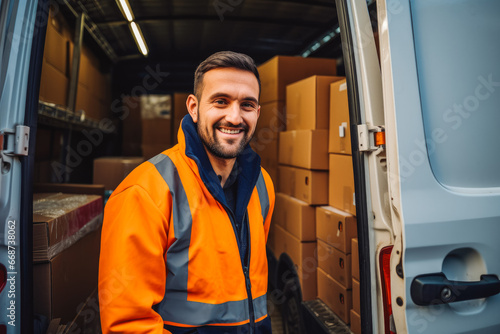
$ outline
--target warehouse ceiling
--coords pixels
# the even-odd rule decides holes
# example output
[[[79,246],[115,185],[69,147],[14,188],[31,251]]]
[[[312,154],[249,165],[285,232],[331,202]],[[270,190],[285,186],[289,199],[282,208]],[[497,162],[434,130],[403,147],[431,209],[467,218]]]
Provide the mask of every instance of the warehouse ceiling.
[[[179,90],[188,91],[192,89],[193,73],[197,65],[211,53],[222,50],[231,50],[248,54],[259,64],[278,54],[283,55],[302,55],[305,51],[308,56],[336,58],[341,54],[339,39],[337,18],[334,0],[128,0],[136,23],[140,26],[149,50],[147,58],[141,54],[132,35],[129,25],[118,5],[118,0],[55,0],[73,8],[73,13],[85,12],[94,29],[101,33],[115,54],[113,76],[121,91],[127,92],[142,81],[152,68],[158,68],[170,74],[156,90],[168,91]],[[75,18],[70,11],[66,11],[68,16]],[[86,40],[92,39],[87,32]]]

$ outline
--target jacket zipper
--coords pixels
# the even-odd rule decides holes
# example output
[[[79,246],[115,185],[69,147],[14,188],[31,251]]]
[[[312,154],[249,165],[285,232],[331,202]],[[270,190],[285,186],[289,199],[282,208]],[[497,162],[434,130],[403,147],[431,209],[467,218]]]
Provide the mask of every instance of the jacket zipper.
[[[246,265],[245,263],[244,270],[247,290],[247,294],[249,298],[250,328],[250,334],[254,334],[255,322],[255,312],[253,304],[253,296],[251,290],[251,283],[249,275],[249,269],[251,249],[251,237],[249,227],[249,219],[247,226],[242,225],[243,228],[247,228],[248,243],[247,248],[247,253],[245,257]],[[242,224],[247,216],[247,210],[243,217]]]
[[[234,213],[227,207],[221,203],[225,210],[228,214],[233,228],[238,246],[238,250],[240,253],[240,259],[242,259],[242,267],[245,278],[245,284],[247,292],[249,307],[249,315],[250,329],[249,334],[253,334],[255,331],[255,317],[253,303],[253,299],[251,291],[251,283],[249,275],[249,261],[251,248],[250,241],[250,235],[249,226],[246,226],[247,228],[248,243],[247,248],[247,256],[244,255],[243,260],[241,254],[241,248],[240,239],[235,224],[235,220]],[[247,214],[246,210],[242,222],[242,228],[245,228],[244,223]]]

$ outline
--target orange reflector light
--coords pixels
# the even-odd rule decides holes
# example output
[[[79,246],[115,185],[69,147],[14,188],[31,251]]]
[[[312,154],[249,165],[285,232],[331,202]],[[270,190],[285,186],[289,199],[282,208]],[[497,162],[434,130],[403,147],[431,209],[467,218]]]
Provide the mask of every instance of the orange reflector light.
[[[384,322],[385,334],[389,334],[393,333],[390,329],[390,319],[392,314],[391,295],[391,290],[390,267],[390,259],[393,246],[389,246],[383,248],[380,253],[379,259],[380,263],[380,272],[382,285],[382,289],[384,312]]]
[[[381,131],[383,132],[375,132],[375,145],[378,146],[385,145],[386,143],[385,136],[385,132]]]

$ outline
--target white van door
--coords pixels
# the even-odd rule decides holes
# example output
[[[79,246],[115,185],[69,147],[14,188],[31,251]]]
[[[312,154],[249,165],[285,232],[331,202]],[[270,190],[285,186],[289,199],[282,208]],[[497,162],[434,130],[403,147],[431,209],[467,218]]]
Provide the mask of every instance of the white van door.
[[[28,159],[30,135],[30,126],[33,121],[33,112],[26,113],[37,106],[39,81],[40,74],[32,76],[36,66],[31,57],[32,53],[33,37],[36,33],[37,41],[41,39],[43,44],[47,15],[39,17],[35,26],[38,1],[20,0],[11,0],[0,2],[0,177],[0,333],[33,333],[31,289],[32,284],[31,275],[32,252],[31,241],[32,228],[31,191],[31,180]],[[48,1],[40,1],[47,8]],[[42,54],[36,61],[40,64]]]
[[[500,156],[498,146],[500,142],[500,2],[495,0],[382,0],[377,3],[384,105],[390,205],[395,241],[391,256],[391,299],[393,322],[390,331],[400,333],[500,333],[500,256]]]

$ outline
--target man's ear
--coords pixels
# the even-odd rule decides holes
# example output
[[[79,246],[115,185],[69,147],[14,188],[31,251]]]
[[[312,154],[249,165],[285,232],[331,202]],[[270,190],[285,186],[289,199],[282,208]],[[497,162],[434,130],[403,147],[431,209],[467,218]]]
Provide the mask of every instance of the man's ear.
[[[194,123],[197,123],[198,119],[198,101],[195,95],[191,94],[190,94],[187,99],[186,102],[186,106],[188,111],[191,116]]]

